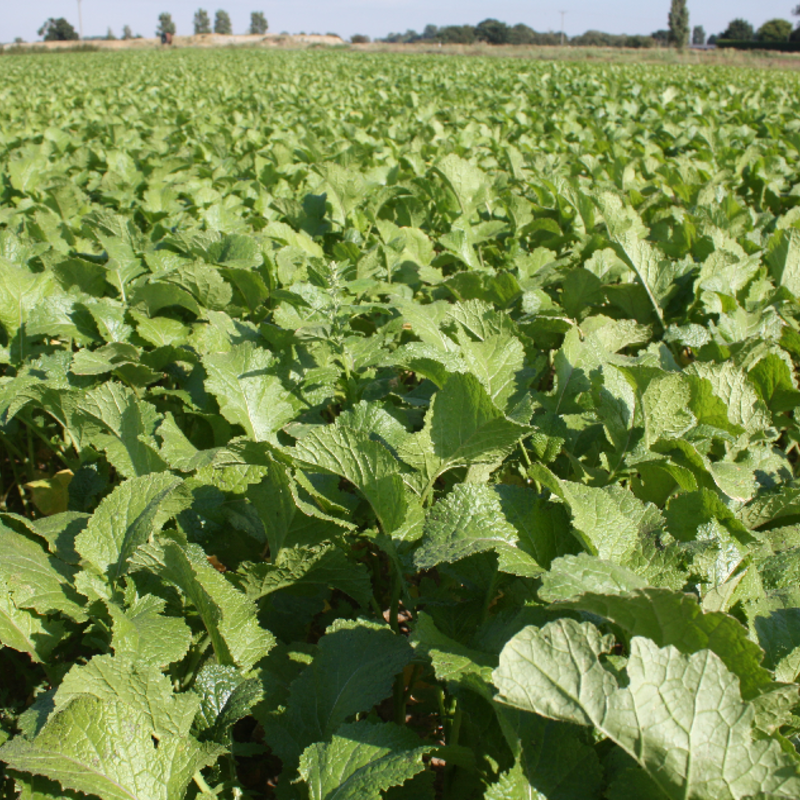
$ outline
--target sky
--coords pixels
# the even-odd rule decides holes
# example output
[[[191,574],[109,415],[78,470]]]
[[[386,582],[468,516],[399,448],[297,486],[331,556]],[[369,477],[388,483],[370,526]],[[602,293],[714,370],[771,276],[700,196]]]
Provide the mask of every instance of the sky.
[[[337,33],[346,39],[357,32],[378,38],[394,31],[403,32],[410,28],[420,31],[429,23],[441,26],[449,24],[476,24],[489,16],[511,24],[522,22],[538,31],[561,30],[561,9],[565,10],[564,27],[567,35],[576,35],[592,29],[615,33],[644,34],[666,28],[669,0],[483,0],[354,0],[293,0],[277,3],[272,0],[216,0],[213,6],[198,0],[81,0],[84,36],[104,35],[109,27],[119,37],[125,24],[130,25],[134,34],[153,37],[161,11],[171,12],[179,34],[191,34],[194,11],[199,7],[206,7],[211,17],[220,6],[230,14],[235,34],[246,32],[252,11],[264,11],[271,32]],[[779,17],[796,21],[790,14],[798,0],[688,0],[691,26],[702,25],[708,35],[721,32],[732,18],[741,17],[758,27],[768,19]],[[78,30],[78,0],[30,0],[19,5],[11,0],[4,0],[5,13],[0,14],[0,42],[10,42],[19,37],[26,41],[37,41],[37,31],[48,17],[66,17]]]

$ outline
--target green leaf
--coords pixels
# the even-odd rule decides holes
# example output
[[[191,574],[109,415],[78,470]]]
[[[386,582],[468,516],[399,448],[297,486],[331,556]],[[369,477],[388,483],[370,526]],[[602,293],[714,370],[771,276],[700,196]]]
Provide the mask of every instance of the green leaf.
[[[154,474],[131,479],[121,484],[101,502],[85,529],[76,537],[75,546],[81,556],[115,582],[129,571],[128,561],[139,546],[143,544],[171,518],[185,508],[189,501],[188,495],[180,489],[183,483],[180,479],[168,474]]]
[[[411,660],[412,650],[405,638],[394,634],[386,627],[362,621],[353,622],[338,620],[319,641],[317,654],[312,662],[292,683],[284,712],[264,722],[267,740],[286,766],[296,764],[303,750],[312,743],[330,739],[340,725],[355,713],[367,711],[390,694],[394,677]]]
[[[670,533],[681,541],[691,541],[697,537],[698,529],[714,520],[719,522],[733,537],[745,545],[754,541],[744,525],[736,518],[734,514],[723,502],[717,494],[704,488],[694,492],[683,493],[671,499],[664,513]]]
[[[363,721],[341,726],[330,742],[313,744],[304,751],[300,760],[300,774],[308,785],[310,800],[380,800],[383,791],[403,783],[426,768],[421,758],[433,749],[433,745],[419,746],[419,738],[409,730],[390,723],[378,724]]]
[[[730,422],[745,429],[748,433],[762,436],[772,426],[768,410],[749,381],[745,372],[732,361],[727,361],[721,364],[695,362],[687,369],[689,373],[708,380],[712,387],[714,394],[721,399],[726,406]]]
[[[173,694],[171,682],[156,665],[134,661],[129,658],[109,655],[94,656],[87,664],[73,666],[65,676],[58,688],[54,700],[56,712],[69,705],[74,698],[88,695],[100,699],[106,705],[123,704],[128,710],[142,713],[149,730],[157,737],[165,735],[186,736],[200,705],[199,699],[190,693]]]
[[[314,431],[297,442],[293,451],[295,459],[301,464],[343,477],[355,486],[368,500],[380,522],[384,533],[391,533],[403,525],[407,515],[409,506],[403,481],[399,473],[399,464],[388,449],[363,432],[349,427],[344,423]]]
[[[129,478],[165,471],[168,467],[159,453],[154,433],[161,419],[153,406],[138,399],[131,390],[117,383],[108,382],[86,393],[79,406],[79,412],[100,427],[100,431],[90,434],[91,442],[105,452],[110,463],[124,476]]]
[[[443,563],[452,563],[475,553],[493,550],[498,553],[500,570],[533,577],[543,570],[532,557],[519,548],[519,535],[517,529],[505,518],[499,496],[493,489],[477,484],[458,484],[444,499],[439,501],[428,513],[425,523],[423,540],[414,557],[417,569],[426,570]]]
[[[430,658],[436,676],[439,680],[468,687],[491,700],[492,669],[497,665],[497,657],[467,647],[455,641],[438,630],[431,616],[424,612],[419,612],[412,639],[416,652]]]
[[[679,271],[677,265],[657,249],[655,245],[646,239],[647,231],[635,210],[624,206],[618,197],[609,193],[605,193],[596,197],[596,201],[602,212],[606,223],[610,240],[614,243],[617,254],[634,271],[645,290],[660,321],[664,325],[664,311],[667,296]]]
[[[457,155],[450,153],[436,163],[435,170],[443,177],[454,194],[461,208],[462,214],[468,217],[485,201],[488,182],[486,174],[473,164]]]
[[[493,335],[482,341],[474,341],[460,330],[459,341],[466,369],[478,379],[495,405],[500,409],[506,409],[510,398],[522,388],[518,385],[518,375],[524,366],[525,356],[523,345],[517,337],[506,335]]]
[[[613,647],[613,638],[601,637],[595,626],[565,618],[540,628],[526,627],[504,647],[494,678],[501,702],[554,719],[591,726],[628,752],[660,787],[666,797],[681,800],[712,797],[724,800],[766,795],[790,798],[800,792],[800,781],[795,760],[772,739],[753,740],[751,730],[755,715],[754,707],[742,701],[738,682],[718,657],[706,649],[688,656],[671,647],[660,648],[648,639],[634,637],[626,670],[628,683],[623,689],[599,658]]]
[[[314,547],[295,547],[282,549],[272,563],[259,563],[248,566],[244,578],[244,582],[248,595],[257,600],[282,589],[294,586],[320,586],[345,592],[362,606],[367,606],[372,596],[372,586],[369,572],[363,564],[351,561],[341,549],[333,544]]]
[[[578,730],[573,727],[532,714],[496,704],[495,709],[499,717],[506,738],[516,758],[515,766],[501,777],[499,781],[488,789],[484,796],[485,800],[599,800],[603,795],[603,770],[596,751],[580,739]]]
[[[663,588],[634,587],[635,581],[626,576],[626,581],[631,588],[614,588],[607,584],[620,574],[619,568],[606,562],[598,563],[586,556],[556,560],[549,573],[545,574],[540,592],[542,599],[556,602],[558,607],[584,611],[608,619],[629,636],[648,637],[660,647],[672,645],[685,655],[707,649],[716,654],[729,670],[740,679],[743,698],[751,700],[771,684],[770,673],[760,665],[764,654],[760,647],[749,639],[747,629],[733,617],[721,612],[703,612],[696,596]],[[599,586],[598,578],[605,571],[607,578]],[[571,597],[565,592],[566,584],[570,585]]]
[[[190,544],[183,547],[168,541],[163,547],[149,546],[140,550],[135,561],[135,568],[151,570],[179,588],[196,609],[209,635],[218,662],[223,665],[236,665],[246,672],[277,643],[272,634],[259,626],[254,603],[211,566],[205,553],[198,545]]]
[[[22,608],[18,608],[8,587],[4,585],[0,589],[0,642],[5,646],[27,654],[36,662],[46,662],[53,650],[61,640],[65,632],[64,624]]]
[[[210,354],[203,356],[203,363],[208,373],[206,388],[217,399],[223,417],[231,423],[240,425],[253,440],[277,442],[275,433],[295,417],[295,410],[288,393],[283,387],[279,378],[269,371],[274,357],[264,348],[260,348],[250,342],[232,345],[230,352]]]
[[[136,600],[124,610],[111,601],[106,603],[112,622],[112,637],[111,646],[117,657],[126,657],[133,661],[153,664],[162,668],[183,658],[189,650],[191,639],[191,630],[181,618],[163,615],[165,601],[153,595],[147,595]]]
[[[430,411],[429,431],[434,453],[441,463],[439,474],[451,468],[479,463],[490,464],[502,461],[531,429],[507,419],[495,405],[477,378],[469,374],[458,374],[450,377],[443,389],[436,393]]]
[[[85,620],[85,613],[79,598],[71,585],[74,578],[74,569],[45,552],[38,544],[0,523],[0,576],[16,607],[33,610],[41,614],[60,612],[71,618],[81,621]]]
[[[162,735],[155,743],[144,712],[116,703],[105,703],[96,697],[80,695],[64,708],[51,716],[33,741],[17,737],[0,749],[0,758],[15,770],[42,775],[59,782],[63,787],[109,800],[177,800],[181,798],[193,774],[216,759],[218,752],[204,747],[188,736]]]
[[[3,287],[3,291],[0,295],[0,324],[5,330],[9,343],[18,338],[18,343],[14,349],[14,356],[21,359],[24,354],[24,327],[34,309],[57,289],[52,273],[47,272],[35,273],[22,266],[16,266],[0,256],[0,283]]]
[[[235,723],[249,714],[253,706],[262,699],[263,691],[260,681],[254,678],[244,679],[235,667],[210,664],[202,668],[195,681],[194,690],[199,697],[200,705],[197,721],[198,727],[203,733],[202,738],[230,745],[232,728]]]
[[[800,296],[800,231],[793,229],[777,231],[770,241],[765,259],[771,274],[778,285],[786,287],[794,296]]]
[[[643,539],[659,535],[664,526],[664,520],[659,511],[654,505],[642,502],[631,492],[619,486],[593,487],[569,481],[561,481],[541,465],[536,465],[530,476],[540,481],[552,491],[565,500],[572,514],[572,522],[580,540],[591,554],[622,565],[630,564],[637,552]]]

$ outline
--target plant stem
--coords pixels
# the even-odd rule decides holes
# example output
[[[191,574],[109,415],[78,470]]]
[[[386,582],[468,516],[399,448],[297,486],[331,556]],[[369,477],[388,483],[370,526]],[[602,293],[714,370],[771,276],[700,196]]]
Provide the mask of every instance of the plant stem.
[[[14,477],[14,481],[17,487],[18,491],[25,515],[30,517],[30,509],[28,501],[24,491],[23,483],[20,479],[20,477],[15,460],[13,458],[9,458],[9,462],[11,466]]]
[[[193,779],[195,783],[202,792],[211,796],[215,796],[215,792],[211,789],[203,777],[199,770],[193,774]]]
[[[406,713],[406,690],[403,670],[395,678],[393,690],[394,722],[402,727],[405,723]]]

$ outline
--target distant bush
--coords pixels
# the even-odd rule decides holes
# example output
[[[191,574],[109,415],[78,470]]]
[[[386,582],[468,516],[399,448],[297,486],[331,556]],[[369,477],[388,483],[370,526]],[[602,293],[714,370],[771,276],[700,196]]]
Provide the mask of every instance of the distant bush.
[[[785,52],[800,52],[800,36],[791,40],[775,42],[764,42],[753,40],[732,40],[719,38],[715,41],[718,48],[722,48],[744,50],[761,50]]]
[[[583,34],[570,39],[570,44],[574,46],[615,47],[649,48],[656,46],[657,42],[652,36],[642,36],[638,35],[630,36],[624,34],[620,35],[612,34],[594,30],[590,30]]]
[[[38,31],[38,35],[43,37],[45,41],[76,41],[80,39],[78,33],[70,23],[63,17],[55,19],[50,17],[42,26]]]
[[[471,25],[453,25],[444,27],[439,29],[437,35],[437,40],[445,44],[472,44],[476,41],[475,30]]]
[[[788,20],[777,18],[765,22],[758,30],[756,34],[756,39],[760,42],[777,42],[788,41],[792,31],[792,24]]]
[[[350,42],[353,44],[359,44],[370,43],[371,39],[368,35],[356,34],[350,37]]]

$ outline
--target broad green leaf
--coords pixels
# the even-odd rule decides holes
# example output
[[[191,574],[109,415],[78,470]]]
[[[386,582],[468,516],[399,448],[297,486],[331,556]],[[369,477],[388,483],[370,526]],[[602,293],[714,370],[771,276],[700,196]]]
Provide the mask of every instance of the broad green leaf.
[[[416,651],[430,658],[436,676],[439,680],[466,686],[490,699],[490,688],[493,668],[498,664],[496,657],[467,647],[455,641],[438,630],[431,616],[424,612],[419,612],[412,639]]]
[[[107,382],[85,394],[79,406],[79,411],[100,428],[99,432],[90,435],[91,441],[100,449],[105,451],[109,461],[122,475],[129,478],[165,471],[168,467],[159,453],[154,433],[161,419],[153,406],[137,398],[131,390],[117,383]]]
[[[170,680],[153,664],[137,662],[125,657],[105,655],[94,656],[87,664],[73,666],[65,676],[58,688],[54,700],[56,713],[77,697],[90,696],[98,698],[106,705],[120,704],[133,711],[142,713],[149,729],[158,737],[165,735],[186,736],[200,705],[199,699],[189,693],[173,694]]]
[[[47,553],[36,543],[0,523],[0,578],[18,608],[30,609],[41,614],[60,612],[71,618],[82,621],[86,618],[80,599],[71,586],[74,576],[74,569]]]
[[[330,742],[313,744],[304,751],[300,760],[300,775],[307,783],[311,800],[380,800],[383,791],[403,783],[426,768],[421,758],[433,749],[431,745],[423,746],[417,736],[408,729],[399,727],[391,723],[377,724],[363,721],[341,726]]]
[[[268,742],[286,765],[296,764],[304,749],[312,743],[330,739],[342,723],[354,714],[367,711],[390,694],[394,677],[411,659],[412,651],[407,641],[387,628],[371,623],[340,620],[331,627],[319,641],[317,653],[310,665],[292,683],[284,712],[264,722]]]
[[[188,495],[181,490],[182,483],[180,479],[168,474],[154,474],[131,479],[121,484],[101,502],[85,529],[76,537],[75,546],[81,556],[115,582],[129,571],[129,560],[139,546],[143,544],[173,516],[185,508],[189,501]]]
[[[770,242],[765,260],[773,277],[778,285],[783,286],[796,296],[800,295],[800,232],[796,229],[777,231]]]
[[[24,327],[37,305],[43,302],[47,296],[56,291],[56,285],[51,273],[45,272],[35,273],[23,266],[17,266],[0,257],[0,284],[4,287],[0,297],[0,324],[4,328],[9,341],[17,340],[13,355],[21,360],[24,355],[25,339]]]
[[[720,364],[695,362],[687,371],[709,381],[716,396],[720,398],[727,408],[729,421],[743,428],[751,435],[756,434],[761,436],[772,426],[768,410],[748,380],[747,375],[731,361]]]
[[[164,614],[165,601],[153,595],[147,595],[137,599],[124,610],[111,601],[107,602],[107,607],[113,623],[111,647],[117,657],[125,657],[140,663],[149,663],[159,667],[164,667],[183,658],[188,651],[191,641],[191,631],[182,619]]]
[[[683,493],[671,499],[664,513],[669,531],[680,541],[690,541],[697,537],[698,529],[714,520],[723,525],[732,536],[744,544],[752,542],[752,538],[747,529],[735,516],[733,512],[726,506],[717,494],[704,488],[694,492]]]
[[[63,787],[109,800],[180,800],[194,772],[217,759],[216,751],[202,746],[190,737],[167,734],[154,741],[144,713],[118,703],[105,703],[96,697],[80,695],[64,708],[51,716],[33,741],[17,737],[0,749],[0,758],[15,770],[37,774],[59,782]]]
[[[434,453],[441,463],[440,473],[452,468],[476,463],[491,464],[498,462],[507,456],[530,429],[506,418],[494,404],[477,378],[472,375],[457,374],[450,377],[445,386],[434,397],[430,412],[429,431]]]
[[[316,430],[298,441],[293,451],[295,459],[302,464],[340,476],[351,482],[368,500],[380,522],[385,533],[390,533],[402,526],[408,511],[408,501],[403,481],[399,473],[399,464],[387,448],[364,433],[342,424]]]
[[[151,570],[179,588],[196,609],[207,631],[218,662],[223,665],[236,665],[246,672],[275,645],[275,637],[259,626],[254,603],[213,567],[205,553],[198,545],[190,544],[183,547],[168,541],[163,547],[154,546],[140,549],[135,564],[137,568]]]
[[[244,584],[249,596],[259,599],[282,589],[294,586],[320,586],[338,590],[347,594],[363,606],[367,606],[372,595],[372,587],[369,572],[363,564],[351,561],[339,547],[332,545],[313,547],[303,547],[283,548],[271,563],[259,563],[249,566],[244,576]]]
[[[452,153],[437,161],[434,169],[443,177],[454,194],[463,214],[468,217],[485,201],[488,181],[484,172],[473,164]]]
[[[590,553],[602,559],[625,565],[630,564],[640,547],[642,540],[659,535],[664,527],[664,520],[658,509],[650,503],[644,504],[631,492],[619,486],[593,487],[569,481],[560,481],[542,466],[530,473],[565,501],[572,515],[572,522],[580,540]]]
[[[64,625],[60,622],[37,614],[24,608],[20,608],[15,604],[13,596],[8,587],[4,586],[0,588],[0,644],[29,655],[34,662],[46,662],[53,650],[60,642],[65,632]]]
[[[458,337],[466,369],[478,379],[495,405],[501,409],[505,409],[510,398],[521,388],[517,382],[519,373],[524,366],[525,354],[523,346],[518,338],[506,335],[493,335],[482,341],[474,341],[463,333]]]
[[[753,740],[751,730],[755,715],[753,707],[741,700],[738,682],[716,655],[707,650],[686,656],[673,647],[660,648],[648,639],[634,637],[626,668],[628,684],[623,688],[599,658],[613,647],[613,639],[601,637],[595,626],[566,619],[537,628],[525,628],[504,647],[494,678],[501,702],[548,717],[593,727],[632,755],[668,798],[744,798],[756,795],[792,798],[800,789],[800,779],[794,758],[784,753],[777,741],[770,739]]]
[[[527,712],[496,704],[495,709],[507,741],[516,758],[515,766],[501,777],[499,781],[487,790],[484,800],[576,800],[594,800],[602,797],[603,770],[596,751],[581,739],[576,728]]]
[[[265,348],[260,348],[249,342],[233,345],[229,352],[204,355],[203,363],[208,373],[206,385],[209,392],[216,397],[222,414],[229,422],[240,425],[254,441],[267,441],[276,442],[276,432],[295,417],[295,410],[279,378],[270,371],[274,358]]]
[[[211,740],[230,745],[231,729],[236,722],[249,714],[252,708],[263,697],[263,688],[256,678],[244,679],[235,667],[209,664],[204,667],[197,676],[194,687],[199,699],[199,710],[197,722],[205,740]]]
[[[629,637],[648,637],[660,647],[672,645],[685,655],[708,649],[715,653],[730,671],[739,678],[743,697],[750,700],[767,688],[771,681],[768,671],[761,666],[764,651],[749,639],[747,629],[733,617],[721,612],[703,612],[696,596],[654,587],[636,587],[633,576],[624,576],[629,588],[621,586],[615,588],[607,584],[620,576],[619,568],[606,562],[597,563],[585,556],[555,561],[550,572],[544,574],[540,595],[543,599],[556,602],[558,607],[584,611],[610,620]],[[605,586],[597,584],[598,576],[605,577]],[[568,585],[571,597],[565,590]]]
[[[493,489],[477,484],[459,484],[429,511],[425,523],[423,540],[414,557],[416,566],[423,571],[443,563],[452,563],[475,553],[491,550],[497,551],[500,570],[533,577],[543,570],[530,555],[522,549],[518,530],[505,518],[499,495]]]

